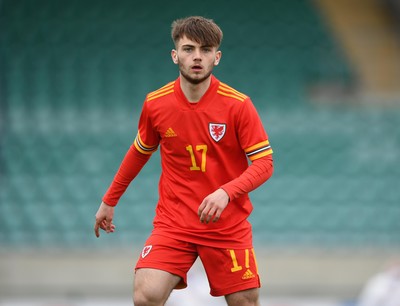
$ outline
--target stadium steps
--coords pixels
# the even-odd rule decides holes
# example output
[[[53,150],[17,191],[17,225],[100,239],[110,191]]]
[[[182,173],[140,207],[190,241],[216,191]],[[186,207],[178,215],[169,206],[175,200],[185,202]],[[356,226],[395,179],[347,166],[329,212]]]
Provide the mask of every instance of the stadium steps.
[[[337,38],[341,43],[357,74],[360,81],[360,89],[366,95],[379,96],[383,98],[398,98],[400,95],[400,41],[393,18],[382,0],[364,0],[350,1],[342,0],[338,1],[322,0],[316,0],[315,3],[317,3],[330,25]],[[378,104],[379,99],[375,99]]]

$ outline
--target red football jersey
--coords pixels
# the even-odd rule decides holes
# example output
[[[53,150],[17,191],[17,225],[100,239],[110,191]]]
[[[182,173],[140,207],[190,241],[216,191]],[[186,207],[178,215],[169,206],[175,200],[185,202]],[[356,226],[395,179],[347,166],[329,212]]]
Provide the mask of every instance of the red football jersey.
[[[210,87],[198,103],[191,103],[187,100],[180,87],[180,78],[147,95],[139,121],[138,134],[133,145],[142,154],[152,154],[160,146],[162,169],[159,185],[159,199],[156,209],[153,232],[174,238],[214,247],[226,248],[248,248],[252,246],[251,226],[247,219],[253,208],[247,194],[230,202],[217,222],[205,224],[199,221],[198,208],[204,198],[225,184],[241,175],[248,166],[248,159],[252,161],[272,153],[268,138],[257,112],[249,97],[222,83],[212,76]]]

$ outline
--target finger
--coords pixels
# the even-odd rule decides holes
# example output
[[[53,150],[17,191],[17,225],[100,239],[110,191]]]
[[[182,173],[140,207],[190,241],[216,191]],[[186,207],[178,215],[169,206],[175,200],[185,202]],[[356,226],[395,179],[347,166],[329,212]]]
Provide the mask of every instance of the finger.
[[[208,209],[206,207],[201,213],[200,218],[200,222],[203,223],[204,223],[207,217],[207,213]]]
[[[203,223],[204,223],[207,217],[209,209],[208,205],[205,205],[200,214],[200,222]]]
[[[106,220],[103,220],[101,224],[100,223],[100,228],[105,231],[107,231],[107,225]],[[116,227],[113,223],[111,223],[110,232],[114,232]]]
[[[104,220],[99,224],[101,225],[99,225],[102,230],[106,231],[106,221]]]
[[[112,219],[106,218],[106,232],[109,233],[111,232],[111,229]]]
[[[198,215],[200,218],[202,214],[204,209],[206,206],[206,204],[204,200],[200,205],[198,209]]]
[[[214,215],[216,210],[217,209],[214,208],[210,209],[206,217],[206,223],[208,224]]]
[[[99,222],[96,221],[95,224],[94,228],[95,234],[97,238],[100,236],[99,229],[100,225]]]
[[[221,211],[217,211],[214,217],[213,221],[214,223],[218,221],[221,215]]]
[[[112,222],[111,224],[110,231],[110,233],[113,233],[114,232],[116,227],[115,226]]]

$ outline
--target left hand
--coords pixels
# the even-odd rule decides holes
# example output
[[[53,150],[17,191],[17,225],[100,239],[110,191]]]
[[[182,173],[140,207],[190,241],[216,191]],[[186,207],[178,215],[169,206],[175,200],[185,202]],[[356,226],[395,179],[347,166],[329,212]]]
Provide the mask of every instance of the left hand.
[[[95,217],[96,217],[94,229],[96,237],[99,237],[100,235],[99,229],[101,229],[107,232],[107,233],[111,233],[115,231],[115,226],[112,221],[113,221],[114,211],[114,207],[110,206],[103,202],[101,202],[100,206],[97,212]]]
[[[204,199],[200,205],[198,210],[198,214],[200,218],[200,222],[208,224],[212,219],[213,223],[218,221],[223,211],[229,203],[229,196],[224,190],[220,188],[206,197]]]

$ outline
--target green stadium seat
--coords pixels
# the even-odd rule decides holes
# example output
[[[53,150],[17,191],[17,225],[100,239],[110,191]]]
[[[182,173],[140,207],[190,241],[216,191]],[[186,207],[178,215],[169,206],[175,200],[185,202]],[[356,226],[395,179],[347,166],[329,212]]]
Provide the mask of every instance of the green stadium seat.
[[[126,0],[115,3],[104,1],[68,1],[61,4],[46,0],[32,2],[7,0],[2,2],[3,8],[0,12],[0,51],[5,79],[5,104],[0,104],[0,113],[8,120],[0,138],[0,162],[5,172],[1,173],[0,204],[0,245],[94,246],[99,245],[93,234],[94,215],[102,196],[135,136],[137,121],[146,93],[160,87],[177,76],[176,66],[170,61],[169,51],[173,47],[169,37],[170,22],[176,17],[176,11],[162,1],[138,4]],[[352,82],[351,68],[342,56],[313,7],[307,1],[261,1],[250,7],[242,1],[234,0],[230,11],[223,10],[223,4],[213,3],[210,15],[224,27],[223,60],[215,72],[217,76],[239,90],[251,96],[265,124],[274,149],[275,173],[270,182],[251,194],[256,213],[251,216],[256,243],[264,245],[312,245],[316,246],[347,245],[400,245],[398,215],[400,169],[399,165],[400,113],[399,109],[370,111],[362,109],[314,107],[309,103],[308,87],[317,81]],[[157,197],[156,193],[159,174],[159,157],[155,154],[123,198],[116,211],[117,232],[105,238],[108,242],[122,245],[143,243],[150,231]],[[244,54],[252,54],[245,60],[241,60]]]

